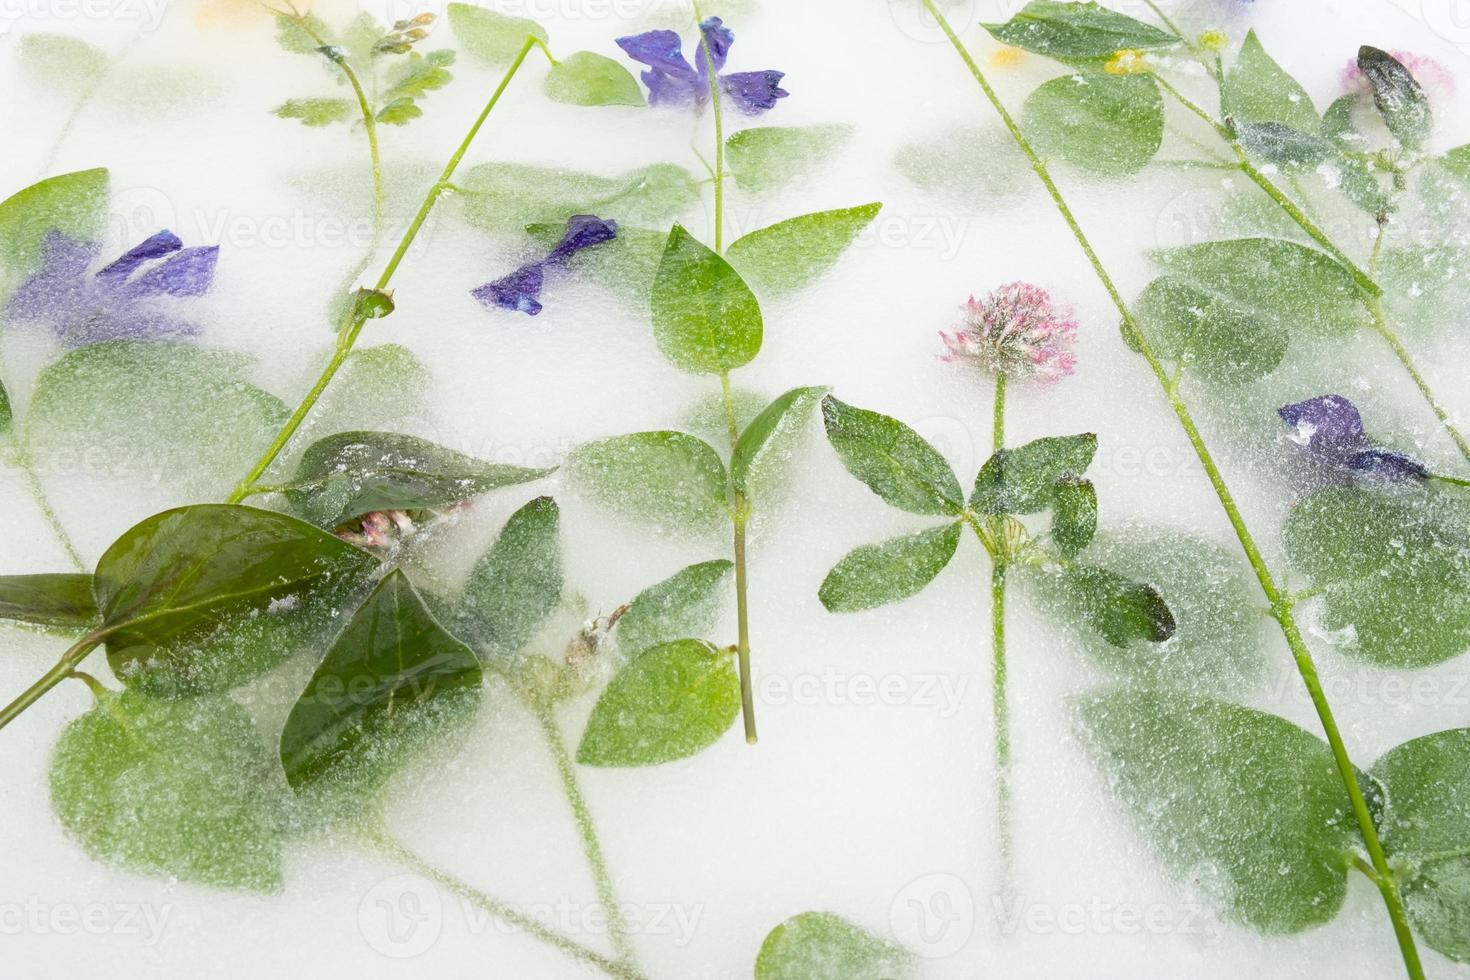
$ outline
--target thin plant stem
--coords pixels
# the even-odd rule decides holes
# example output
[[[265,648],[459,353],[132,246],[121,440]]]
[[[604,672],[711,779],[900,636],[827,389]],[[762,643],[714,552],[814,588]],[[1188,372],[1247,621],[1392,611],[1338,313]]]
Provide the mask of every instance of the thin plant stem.
[[[294,411],[268,448],[230,495],[227,503],[238,503],[248,495],[255,484],[286,447],[347,359],[369,317],[367,312],[354,306],[341,327],[333,356],[314,385]],[[448,187],[457,168],[484,124],[538,40],[528,37],[481,112],[447,163],[439,179],[430,189],[376,283],[374,291],[385,291],[436,203]]]
[[[992,686],[997,804],[997,828],[1000,851],[1002,887],[1008,893],[1014,886],[1014,853],[1011,808],[1009,711],[1007,693],[1007,655],[1005,633],[1005,607],[1007,556],[991,553],[991,612],[993,669]],[[1002,451],[1005,443],[1005,404],[1007,381],[1005,372],[996,375],[994,399],[992,453]]]
[[[90,652],[98,646],[103,637],[94,633],[80,639],[63,653],[57,664],[9,704],[0,710],[0,730],[5,727],[25,710],[73,673]]]
[[[617,962],[536,921],[507,903],[495,898],[424,860],[380,826],[367,825],[361,829],[365,839],[378,852],[440,886],[450,893],[560,951],[573,959],[592,966],[619,980],[645,980],[644,976],[628,964]]]
[[[1371,862],[1374,882],[1380,892],[1393,927],[1407,975],[1414,980],[1423,980],[1424,973],[1414,937],[1409,927],[1397,881],[1381,843],[1358,778],[1310,653],[1293,615],[1292,604],[1279,587],[1201,435],[1193,415],[1153,349],[1046,167],[957,35],[932,0],[923,0],[1036,174],[1120,314],[1127,339],[1144,358],[1158,382],[1205,471],[1278,622],[1327,740]]]
[[[599,900],[607,917],[610,938],[619,963],[636,970],[636,955],[631,942],[629,928],[614,889],[590,810],[585,801],[577,777],[575,764],[568,751],[550,705],[536,704],[533,708],[555,761],[565,795],[570,806],[587,861],[592,871]]]
[[[85,572],[89,570],[78,548],[53,507],[41,483],[28,447],[22,446],[17,449],[17,462],[33,499],[57,541],[62,547],[68,559],[78,572]]]
[[[737,616],[737,657],[740,682],[744,731],[747,742],[754,745],[758,740],[755,716],[749,622],[747,540],[749,505],[742,490],[735,489],[732,493],[732,520],[734,527],[733,551],[736,582]],[[722,375],[722,398],[732,450],[739,441],[739,428],[728,371]]]
[[[716,67],[708,45],[701,40],[700,50],[704,52],[711,101],[715,144],[715,159],[713,169],[714,207],[713,230],[714,250],[718,253],[723,251],[723,209],[724,147],[722,111]],[[693,8],[696,24],[704,23],[697,4],[693,3]]]

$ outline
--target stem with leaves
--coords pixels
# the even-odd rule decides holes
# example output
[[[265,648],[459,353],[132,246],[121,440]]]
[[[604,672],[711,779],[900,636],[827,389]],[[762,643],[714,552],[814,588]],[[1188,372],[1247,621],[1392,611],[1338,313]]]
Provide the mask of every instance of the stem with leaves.
[[[1383,338],[1412,380],[1423,398],[1465,459],[1470,462],[1470,443],[1453,422],[1448,412],[1430,387],[1405,346],[1390,325],[1383,303],[1384,290],[1376,280],[1374,270],[1365,270],[1355,262],[1268,176],[1251,163],[1244,148],[1231,128],[1213,117],[1209,112],[1182,93],[1158,73],[1152,75],[1163,90],[1182,106],[1205,122],[1230,147],[1237,159],[1236,167],[1263,191],[1295,224],[1349,272],[1359,289],[1359,299],[1372,317],[1375,331]],[[1383,233],[1381,224],[1374,251],[1374,268]],[[1216,79],[1223,99],[1223,78]]]
[[[288,419],[269,447],[231,494],[227,503],[237,503],[254,492],[256,483],[284,450],[347,359],[368,319],[377,314],[359,296],[338,332],[336,350],[316,382]],[[481,112],[447,163],[439,178],[429,191],[371,292],[384,297],[393,277],[440,197],[451,187],[452,178],[466,153],[533,47],[540,42],[529,35]]]
[[[932,0],[922,2],[940,26],[1048,194],[1122,318],[1125,334],[1130,344],[1142,355],[1158,382],[1205,471],[1277,620],[1324,732],[1369,857],[1368,875],[1380,892],[1394,930],[1407,975],[1414,980],[1423,980],[1424,974],[1414,936],[1410,930],[1396,876],[1387,859],[1358,778],[1310,652],[1297,625],[1289,597],[1279,587],[1201,435],[1190,409],[1179,394],[1177,381],[1171,377],[1142,332],[1131,311],[1040,157],[998,96],[969,51]]]

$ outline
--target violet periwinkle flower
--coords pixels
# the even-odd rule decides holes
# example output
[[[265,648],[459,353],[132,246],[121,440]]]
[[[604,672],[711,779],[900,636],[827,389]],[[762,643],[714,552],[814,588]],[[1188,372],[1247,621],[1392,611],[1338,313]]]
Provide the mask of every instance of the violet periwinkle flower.
[[[568,220],[565,234],[556,247],[544,258],[524,265],[510,274],[472,290],[472,295],[486,306],[521,312],[536,316],[543,308],[540,298],[547,269],[561,266],[572,256],[585,249],[613,240],[617,234],[616,221],[601,219],[591,215],[575,215]]]
[[[1424,481],[1430,474],[1423,462],[1406,453],[1373,446],[1366,435],[1360,413],[1350,400],[1340,395],[1328,394],[1281,407],[1277,412],[1290,430],[1287,437],[1306,449],[1313,458],[1330,466],[1339,467],[1356,475],[1387,482]]]
[[[940,357],[947,362],[967,361],[991,375],[1005,374],[1009,379],[1051,381],[1070,375],[1075,367],[1075,356],[1072,350],[1078,325],[1069,312],[1055,305],[1046,289],[1027,283],[1013,282],[998,287],[978,301],[972,296],[961,309],[963,317],[953,333],[939,332],[948,350]]]
[[[23,283],[9,301],[4,313],[8,319],[47,324],[65,347],[74,348],[116,339],[177,339],[198,335],[199,327],[170,311],[161,297],[198,297],[212,286],[218,255],[218,246],[184,248],[178,237],[168,230],[159,231],[92,275],[87,274],[100,249],[54,230],[47,233],[42,244],[40,270]]]
[[[710,100],[709,68],[712,61],[719,91],[740,111],[749,115],[758,115],[774,107],[776,101],[790,94],[778,86],[785,73],[773,70],[721,73],[735,36],[718,17],[710,17],[699,25],[702,39],[695,53],[693,66],[684,58],[680,36],[672,30],[656,30],[616,39],[616,43],[634,60],[649,67],[640,75],[648,88],[650,105],[691,105],[701,108]]]

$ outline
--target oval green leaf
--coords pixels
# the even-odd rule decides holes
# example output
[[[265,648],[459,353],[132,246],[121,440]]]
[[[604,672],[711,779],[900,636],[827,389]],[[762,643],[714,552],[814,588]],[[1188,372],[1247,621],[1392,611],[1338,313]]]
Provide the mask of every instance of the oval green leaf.
[[[729,560],[719,559],[691,565],[638,594],[618,619],[614,636],[619,647],[625,654],[635,655],[654,646],[676,640],[704,635],[713,627],[734,566]]]
[[[545,93],[554,101],[581,106],[600,106],[613,105],[644,106],[646,101],[637,80],[623,65],[602,55],[587,51],[579,51],[553,65],[544,82]]]
[[[491,549],[474,565],[454,621],[457,633],[499,655],[510,656],[520,652],[560,602],[563,584],[559,533],[561,512],[552,497],[540,497],[531,501],[511,515]]]
[[[447,9],[450,28],[466,53],[487,66],[500,67],[507,65],[517,56],[528,38],[533,37],[545,43],[550,40],[546,30],[534,20],[501,14],[487,8],[467,3],[449,3]]]
[[[810,284],[835,265],[842,254],[874,219],[882,208],[880,202],[855,207],[812,213],[788,219],[744,235],[728,247],[729,260],[756,289],[776,295],[787,293]]]
[[[1222,82],[1222,108],[1225,116],[1236,123],[1275,122],[1304,133],[1316,134],[1321,124],[1310,96],[1301,85],[1266,52],[1254,30],[1249,30],[1234,63]]]
[[[701,439],[679,432],[657,430],[609,438],[577,447],[566,460],[566,473],[570,481],[608,509],[647,522],[670,532],[709,532],[726,527],[729,517],[725,467],[717,452]]]
[[[774,472],[788,463],[793,447],[802,433],[812,410],[829,389],[825,387],[802,387],[792,389],[775,399],[744,428],[734,448],[730,469],[731,480],[737,490],[750,494],[756,486],[774,479]]]
[[[914,974],[914,956],[907,951],[876,936],[835,914],[827,912],[804,912],[787,919],[768,934],[762,945],[755,964],[755,980],[904,980]]]
[[[1099,635],[1113,646],[1122,648],[1139,641],[1159,644],[1175,635],[1176,623],[1168,604],[1156,588],[1098,566],[1078,563],[1065,568],[1060,577],[1061,585],[1083,620]]]
[[[1068,436],[1044,437],[1015,448],[998,450],[981,466],[970,499],[970,506],[979,513],[1000,515],[1037,513],[1053,507],[1057,496],[1057,484],[1065,478],[1080,477],[1092,463],[1097,447],[1097,436],[1093,432]]]
[[[682,639],[649,648],[636,656],[612,680],[599,699],[588,722],[576,755],[579,764],[603,767],[630,767],[655,765],[692,756],[711,745],[732,726],[741,708],[739,682],[732,654],[702,640]]]
[[[496,234],[519,233],[530,224],[558,224],[557,237],[564,231],[564,224],[571,215],[591,213],[616,216],[620,227],[663,226],[699,202],[699,186],[691,172],[671,164],[654,164],[609,177],[561,169],[497,162],[468,167],[457,182],[459,189],[453,197],[462,205],[464,218],[473,226]],[[588,256],[603,253],[603,247],[586,251]],[[660,248],[668,238],[660,235]]]
[[[57,628],[87,630],[98,624],[99,616],[92,588],[92,576],[88,574],[34,574],[0,576],[0,619],[4,619]]]
[[[1089,61],[1107,58],[1120,49],[1158,49],[1171,47],[1181,42],[1177,36],[1131,17],[1112,11],[1091,0],[1084,2],[1062,2],[1058,0],[1032,0],[1005,24],[981,24],[989,33],[1001,42],[1065,62]]]
[[[676,225],[670,233],[654,282],[651,299],[655,337],[664,356],[679,369],[695,373],[723,374],[750,362],[761,349],[763,325],[759,303],[743,279],[725,259],[693,238],[682,226]]]
[[[110,184],[109,173],[104,167],[50,177],[23,189],[0,203],[0,262],[7,274],[0,282],[0,294],[4,294],[39,265],[43,241],[48,232],[58,231],[77,241],[91,242],[101,234],[105,226]]]
[[[957,522],[856,549],[843,558],[827,575],[819,590],[819,599],[827,610],[835,613],[861,611],[904,599],[916,594],[929,584],[951,560],[958,546],[962,525]]]
[[[1113,75],[1096,71],[1051,79],[1032,92],[1023,106],[1022,124],[1044,154],[1055,155],[1076,167],[1104,176],[1119,177],[1136,173],[1151,161],[1161,146],[1164,126],[1163,100],[1156,81],[1149,75]]]
[[[1053,540],[1061,554],[1073,558],[1090,544],[1096,534],[1098,518],[1098,504],[1096,490],[1091,481],[1070,475],[1055,483],[1052,507],[1053,513],[1051,529]]]
[[[927,515],[958,515],[964,511],[964,495],[952,470],[943,456],[911,428],[896,419],[846,404],[828,395],[822,402],[823,418],[829,441],[848,471],[891,505],[908,512]]]
[[[1274,318],[1258,318],[1225,298],[1166,275],[1151,282],[1135,301],[1134,313],[1138,325],[1159,356],[1177,360],[1211,382],[1228,385],[1249,382],[1271,374],[1280,364],[1290,344],[1290,333]]]
[[[846,125],[820,125],[801,127],[754,127],[737,131],[726,140],[726,164],[741,191],[756,193],[778,190],[820,170],[831,156],[850,140],[854,128]]]

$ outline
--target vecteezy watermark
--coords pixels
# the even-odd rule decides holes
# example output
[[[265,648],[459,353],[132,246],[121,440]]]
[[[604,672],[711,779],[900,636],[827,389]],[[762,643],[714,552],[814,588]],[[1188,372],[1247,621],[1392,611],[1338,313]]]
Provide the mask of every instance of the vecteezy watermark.
[[[1023,932],[1037,935],[1164,936],[1199,936],[1205,944],[1213,945],[1219,942],[1223,933],[1221,924],[1212,910],[1200,902],[1140,902],[1108,900],[1095,896],[1085,901],[1061,902],[1040,902],[994,895],[991,900],[995,923],[1003,936]]]
[[[414,874],[401,874],[383,880],[366,893],[359,904],[358,915],[359,932],[370,947],[383,956],[398,959],[414,958],[429,950],[437,941],[443,929],[443,903],[438,890],[430,881]]]
[[[21,24],[33,30],[81,22],[124,22],[136,24],[140,32],[152,32],[158,28],[171,0],[0,0],[0,35]]]
[[[829,667],[820,673],[805,673],[789,676],[778,674],[762,675],[757,684],[759,701],[767,705],[881,707],[917,707],[935,710],[940,718],[949,719],[957,713],[968,689],[971,677],[938,673],[894,673],[886,674],[850,673]]]
[[[906,215],[882,212],[858,235],[853,247],[860,249],[876,247],[891,250],[917,250],[935,252],[940,261],[948,262],[958,257],[969,232],[971,219],[963,215],[947,214],[924,214]]]
[[[33,895],[24,900],[0,902],[0,936],[37,935],[108,935],[141,937],[142,945],[149,947],[156,946],[162,939],[172,913],[172,905],[129,902],[92,902],[86,903],[48,902]]]
[[[958,953],[969,941],[974,931],[975,915],[973,896],[964,881],[954,874],[934,873],[916,879],[905,886],[894,898],[890,908],[890,926],[895,940],[926,959],[942,959]]]

